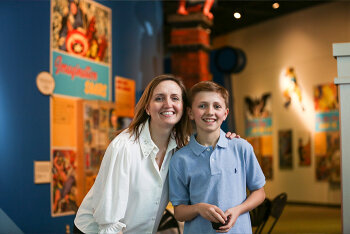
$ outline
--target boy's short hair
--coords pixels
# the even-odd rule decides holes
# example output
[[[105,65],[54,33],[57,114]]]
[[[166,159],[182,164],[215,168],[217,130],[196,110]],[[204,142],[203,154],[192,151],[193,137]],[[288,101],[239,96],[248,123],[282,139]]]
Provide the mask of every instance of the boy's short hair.
[[[189,97],[190,105],[191,107],[194,100],[194,97],[200,92],[215,92],[221,95],[223,98],[225,102],[226,108],[228,108],[229,104],[229,95],[228,90],[223,87],[220,85],[212,81],[202,81],[198,83],[194,85],[193,85],[189,92]]]

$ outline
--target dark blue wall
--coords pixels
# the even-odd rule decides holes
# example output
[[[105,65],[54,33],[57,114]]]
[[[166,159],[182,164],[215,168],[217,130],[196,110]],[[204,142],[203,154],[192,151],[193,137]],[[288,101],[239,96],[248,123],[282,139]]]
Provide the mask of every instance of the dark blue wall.
[[[209,55],[210,56],[209,63],[210,71],[213,77],[213,81],[225,87],[224,81],[225,75],[225,74],[219,71],[216,66],[214,62],[215,55],[217,52],[217,50],[212,50]],[[226,119],[222,124],[221,128],[226,132],[228,131],[235,132],[235,129],[229,129],[228,124],[228,120]],[[229,115],[233,113],[231,107],[230,110]],[[230,98],[232,94],[233,95],[234,94],[230,93]]]
[[[50,148],[49,97],[41,94],[36,87],[35,79],[38,73],[50,70],[50,50],[49,46],[50,20],[50,0],[41,0],[17,1],[1,0],[0,5],[0,161],[0,207],[17,225],[24,233],[65,233],[66,224],[72,225],[74,216],[52,218],[50,208],[50,184],[33,184],[33,162],[37,160],[50,161]],[[112,9],[112,77],[117,75],[137,80],[137,92],[139,95],[149,80],[163,71],[162,26],[162,17],[161,2],[155,1],[140,2],[136,1],[99,1]],[[142,8],[143,14],[136,15]]]

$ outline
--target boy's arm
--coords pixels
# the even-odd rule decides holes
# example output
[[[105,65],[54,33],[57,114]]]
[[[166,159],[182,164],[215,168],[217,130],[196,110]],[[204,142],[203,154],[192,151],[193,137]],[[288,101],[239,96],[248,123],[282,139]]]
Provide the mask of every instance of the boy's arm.
[[[265,194],[264,187],[261,188],[253,191],[251,193],[245,201],[241,204],[237,206],[231,208],[224,212],[226,217],[231,216],[229,221],[228,224],[219,228],[218,232],[226,232],[233,227],[237,219],[240,215],[249,211],[255,208],[263,202],[265,198]]]
[[[219,208],[217,206],[205,203],[197,203],[199,204],[190,205],[186,205],[182,204],[174,207],[174,214],[175,218],[179,221],[189,221],[200,215],[204,218],[212,222],[217,222],[224,223],[227,218],[223,211]]]

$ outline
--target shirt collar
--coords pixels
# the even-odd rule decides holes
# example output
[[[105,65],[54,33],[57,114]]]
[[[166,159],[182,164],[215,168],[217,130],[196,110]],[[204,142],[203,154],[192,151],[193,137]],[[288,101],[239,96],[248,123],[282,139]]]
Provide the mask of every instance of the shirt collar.
[[[139,140],[142,152],[144,157],[148,157],[152,152],[155,148],[158,152],[159,149],[158,148],[153,141],[150,134],[149,124],[149,120],[148,120],[142,125],[141,126],[140,138]],[[167,149],[166,153],[172,150],[177,147],[177,145],[173,134],[171,134]]]
[[[191,137],[189,144],[189,146],[192,150],[194,154],[198,156],[205,151],[207,147],[203,146],[204,145],[199,144],[195,138],[195,134],[194,133]],[[228,140],[225,135],[226,135],[224,131],[220,129],[220,136],[218,141],[216,145],[222,148],[226,148],[228,143]]]
[[[229,139],[226,137],[226,133],[221,129],[220,130],[220,135],[219,139],[217,143],[217,147],[218,146],[222,148],[226,148],[228,144]]]

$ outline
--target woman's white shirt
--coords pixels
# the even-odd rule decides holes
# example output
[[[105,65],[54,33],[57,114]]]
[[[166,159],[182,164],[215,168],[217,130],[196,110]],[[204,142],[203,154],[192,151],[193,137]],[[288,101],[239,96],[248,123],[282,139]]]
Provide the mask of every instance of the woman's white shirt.
[[[117,233],[121,231],[125,234],[130,233],[141,234],[152,233],[156,233],[161,218],[164,210],[168,202],[168,180],[167,178],[170,159],[177,146],[175,139],[171,137],[167,148],[164,160],[160,169],[155,160],[156,155],[159,150],[152,140],[150,134],[148,120],[142,127],[140,134],[139,140],[135,141],[135,137],[124,131],[120,134],[111,142],[106,151],[94,184],[84,199],[78,210],[74,223],[83,233]]]

